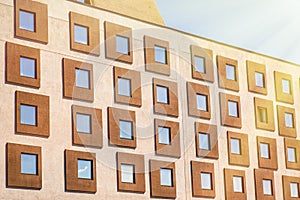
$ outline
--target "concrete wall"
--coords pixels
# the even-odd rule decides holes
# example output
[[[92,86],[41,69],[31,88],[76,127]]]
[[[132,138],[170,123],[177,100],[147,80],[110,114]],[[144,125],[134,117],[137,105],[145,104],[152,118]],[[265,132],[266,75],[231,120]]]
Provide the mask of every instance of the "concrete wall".
[[[255,199],[255,191],[253,169],[258,167],[256,144],[256,135],[277,138],[279,169],[275,173],[275,190],[277,199],[283,199],[281,174],[300,177],[300,172],[293,170],[285,170],[283,138],[278,136],[276,114],[275,119],[276,132],[259,131],[255,127],[253,96],[274,100],[274,105],[285,105],[275,101],[275,93],[273,71],[279,71],[291,74],[293,78],[295,104],[291,107],[296,108],[296,117],[300,116],[300,103],[299,82],[300,70],[298,66],[290,64],[252,53],[191,36],[175,31],[158,27],[108,12],[68,1],[40,0],[48,5],[49,19],[49,44],[45,45],[14,38],[14,9],[12,0],[0,0],[0,94],[0,164],[0,199],[54,199],[71,200],[78,199],[82,200],[99,199],[150,199],[150,192],[149,173],[146,173],[146,192],[141,194],[117,192],[116,161],[114,154],[118,151],[145,154],[146,172],[149,168],[148,159],[155,159],[176,162],[177,190],[177,199],[192,199],[190,161],[192,160],[215,163],[216,199],[225,199],[223,169],[228,168],[246,170],[246,175],[248,199]],[[30,190],[6,188],[5,147],[6,142],[42,146],[43,164],[43,188],[39,190]],[[49,139],[15,134],[14,127],[15,118],[14,113],[14,94],[16,90],[42,94],[50,96],[50,135]],[[5,45],[7,41],[41,49],[41,89],[34,89],[20,86],[5,84]],[[63,154],[65,149],[93,152],[97,154],[97,182],[98,190],[96,194],[87,194],[64,192],[64,159]],[[94,64],[95,101],[91,103],[83,103],[62,98],[62,61],[64,57],[88,62]],[[71,117],[71,104],[83,105],[103,109],[103,149],[98,149],[72,146]],[[100,19],[100,27],[101,55],[97,57],[70,51],[68,14],[72,11]],[[108,106],[132,110],[136,110],[137,128],[137,148],[134,150],[109,146],[107,135],[107,114],[106,110]],[[104,48],[104,28],[103,24],[105,20],[133,28],[134,63],[130,65],[105,59]],[[112,69],[114,65],[120,67],[141,71],[143,104],[141,108],[130,107],[114,103]],[[153,118],[166,119],[180,122],[182,155],[180,159],[175,159],[155,155],[154,145]],[[172,118],[153,114],[152,99],[152,77],[176,81],[178,84],[180,117]],[[143,35],[150,36],[169,41],[171,52],[171,71],[171,77],[145,72],[144,67]],[[210,86],[211,95],[212,115],[211,121],[188,117],[187,110],[186,80]],[[214,124],[218,125],[219,141],[219,160],[214,160],[197,158],[195,150],[194,121]],[[189,46],[192,44],[213,50],[214,54],[215,74],[215,84],[202,82],[191,79],[190,52]],[[226,130],[245,133],[249,135],[250,164],[249,168],[228,165]],[[219,99],[217,94],[221,91],[231,94],[240,95],[243,116],[241,129],[228,128],[220,125]],[[216,54],[239,60],[240,92],[236,93],[218,88],[217,80]],[[265,64],[267,69],[268,95],[264,96],[247,92],[246,60]],[[296,123],[299,131],[300,124]]]

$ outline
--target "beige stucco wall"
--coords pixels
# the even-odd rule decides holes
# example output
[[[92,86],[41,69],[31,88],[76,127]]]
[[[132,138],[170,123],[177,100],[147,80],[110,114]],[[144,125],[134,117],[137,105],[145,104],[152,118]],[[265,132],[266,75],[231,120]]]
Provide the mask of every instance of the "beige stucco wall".
[[[223,167],[246,170],[248,199],[255,199],[253,168],[258,168],[256,145],[256,135],[278,138],[277,141],[279,168],[275,175],[275,183],[276,199],[283,199],[282,193],[281,175],[300,176],[300,172],[285,169],[283,145],[283,138],[278,136],[277,119],[275,114],[276,132],[259,131],[255,129],[253,97],[257,96],[274,100],[274,105],[285,105],[275,101],[275,93],[273,71],[287,72],[293,76],[293,82],[295,103],[292,107],[296,108],[296,117],[300,117],[299,86],[300,68],[296,66],[234,48],[180,33],[175,31],[158,27],[104,11],[68,1],[59,1],[47,0],[40,1],[48,4],[49,20],[49,44],[45,45],[14,38],[13,19],[13,0],[0,0],[0,81],[0,172],[0,199],[52,199],[71,200],[78,199],[82,200],[99,199],[150,199],[149,173],[146,173],[146,193],[140,194],[117,192],[117,180],[115,168],[115,151],[145,154],[145,164],[147,172],[149,168],[149,159],[155,159],[169,161],[175,161],[170,157],[154,156],[153,118],[167,119],[180,122],[181,136],[182,157],[176,161],[177,190],[177,199],[192,199],[191,190],[190,161],[194,160],[215,163],[216,199],[224,199]],[[41,190],[30,190],[6,188],[5,171],[5,146],[6,142],[42,146],[43,186]],[[189,46],[193,44],[213,50],[214,54],[214,64],[216,60],[216,54],[237,59],[239,63],[240,92],[236,93],[218,88],[216,65],[214,74],[215,84],[197,81],[191,79],[190,54]],[[48,139],[30,136],[18,135],[14,133],[14,94],[16,90],[42,94],[50,96],[50,135]],[[7,41],[41,49],[41,88],[37,89],[5,84],[5,41]],[[63,154],[65,149],[94,152],[97,154],[97,194],[92,194],[64,192],[64,161]],[[62,99],[62,61],[64,57],[88,62],[94,65],[95,100],[92,104]],[[71,104],[79,104],[103,109],[103,149],[98,149],[72,146],[71,127]],[[98,58],[69,50],[69,31],[68,14],[69,10],[100,19],[100,28],[101,54]],[[134,150],[109,146],[107,135],[107,114],[106,110],[108,106],[132,110],[136,110],[137,128],[137,148]],[[133,28],[134,63],[130,65],[105,59],[104,48],[104,27],[102,23],[106,20]],[[112,69],[113,65],[140,71],[142,76],[142,87],[143,104],[142,108],[130,107],[114,103],[113,92]],[[179,107],[180,117],[172,118],[153,114],[152,103],[152,89],[151,82],[153,77],[176,81],[179,87]],[[171,52],[171,71],[171,77],[145,72],[144,67],[143,35],[150,36],[169,41]],[[219,149],[220,159],[214,160],[196,158],[194,134],[194,121],[215,124],[219,127]],[[189,117],[187,113],[186,80],[210,86],[212,105],[212,117],[210,121]],[[228,165],[227,156],[227,141],[226,134],[227,130],[245,133],[249,134],[250,164],[249,168]],[[242,114],[242,130],[220,126],[220,118],[218,94],[221,91],[231,94],[239,94],[241,98]],[[268,95],[265,96],[249,93],[247,88],[246,65],[246,60],[262,63],[267,66]],[[300,124],[297,122],[297,129],[300,130]]]

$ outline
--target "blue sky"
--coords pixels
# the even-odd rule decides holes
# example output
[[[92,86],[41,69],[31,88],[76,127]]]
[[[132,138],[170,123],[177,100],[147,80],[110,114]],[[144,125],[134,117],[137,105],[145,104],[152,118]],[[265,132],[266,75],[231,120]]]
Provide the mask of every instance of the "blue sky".
[[[289,61],[300,64],[300,0],[207,0],[156,0],[159,9],[167,25],[168,26],[204,37],[228,44],[251,50],[257,52]]]

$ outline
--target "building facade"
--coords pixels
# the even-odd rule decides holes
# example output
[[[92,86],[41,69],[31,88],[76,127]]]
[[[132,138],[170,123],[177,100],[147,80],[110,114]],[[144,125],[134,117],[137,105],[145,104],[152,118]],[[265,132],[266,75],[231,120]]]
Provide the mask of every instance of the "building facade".
[[[206,39],[166,27],[153,0],[145,0],[137,2],[123,1],[78,0],[53,1],[47,0],[0,0],[0,66],[1,120],[0,153],[0,199],[148,199],[152,198],[191,199],[259,199],[300,199],[300,147],[298,118],[300,112],[299,65]]]

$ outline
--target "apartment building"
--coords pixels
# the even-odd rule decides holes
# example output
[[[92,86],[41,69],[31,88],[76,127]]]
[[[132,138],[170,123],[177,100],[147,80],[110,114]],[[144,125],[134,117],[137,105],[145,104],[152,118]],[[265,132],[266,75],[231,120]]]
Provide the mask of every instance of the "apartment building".
[[[79,200],[102,199],[188,199],[249,200],[300,199],[300,143],[298,131],[300,125],[297,121],[300,111],[299,65],[214,41],[167,27],[164,23],[153,0],[60,0],[0,0],[0,91],[1,95],[0,102],[0,149],[0,199],[48,199]]]

